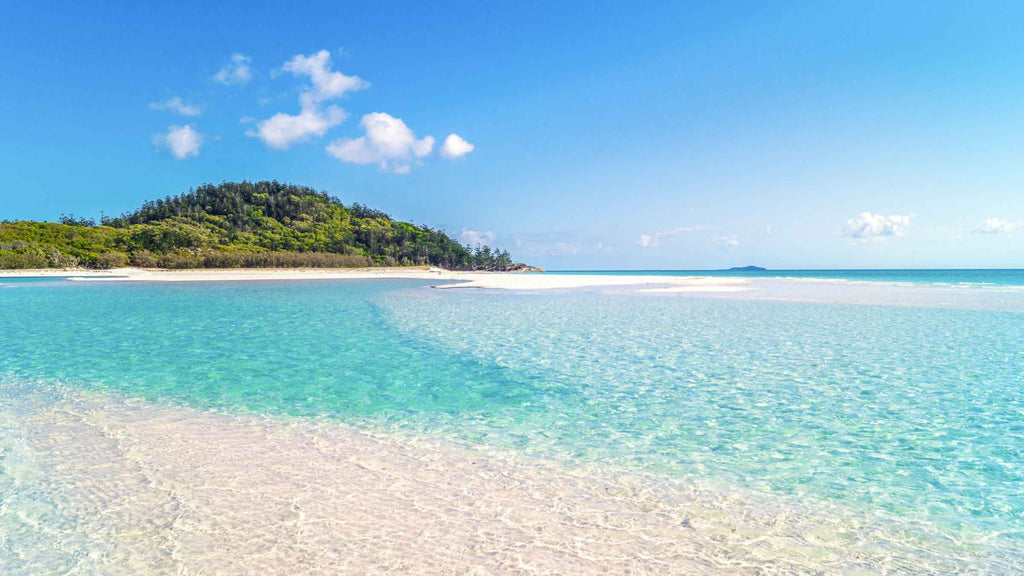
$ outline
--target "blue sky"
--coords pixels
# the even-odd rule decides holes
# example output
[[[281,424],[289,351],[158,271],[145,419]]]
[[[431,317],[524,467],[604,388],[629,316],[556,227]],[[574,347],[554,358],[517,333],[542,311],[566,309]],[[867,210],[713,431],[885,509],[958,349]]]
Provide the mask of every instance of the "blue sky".
[[[711,268],[756,264],[774,268],[883,267],[1024,267],[1024,4],[1008,2],[691,3],[681,2],[334,2],[287,7],[276,3],[23,3],[6,6],[0,25],[0,219],[54,219],[62,212],[94,216],[130,210],[145,201],[210,181],[274,179],[316,187],[471,241],[481,239],[508,249],[519,259],[551,268]]]

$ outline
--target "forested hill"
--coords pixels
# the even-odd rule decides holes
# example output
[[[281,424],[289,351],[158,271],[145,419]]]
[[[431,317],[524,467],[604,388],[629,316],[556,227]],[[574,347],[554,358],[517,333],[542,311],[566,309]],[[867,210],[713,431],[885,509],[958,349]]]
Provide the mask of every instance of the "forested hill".
[[[175,268],[273,267],[339,267],[433,265],[451,269],[511,270],[527,268],[513,263],[508,253],[483,246],[465,247],[441,230],[391,219],[387,214],[356,203],[346,206],[326,192],[275,182],[207,184],[181,195],[145,203],[140,209],[115,218],[103,217],[98,225],[94,220],[62,215],[59,222],[7,221],[0,222],[0,268],[61,268],[70,267],[111,268],[127,266]]]

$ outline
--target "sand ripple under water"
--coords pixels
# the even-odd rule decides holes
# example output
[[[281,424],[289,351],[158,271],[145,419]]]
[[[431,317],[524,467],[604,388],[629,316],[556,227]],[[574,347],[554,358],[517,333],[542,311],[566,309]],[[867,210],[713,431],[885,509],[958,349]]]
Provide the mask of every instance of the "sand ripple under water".
[[[5,384],[0,425],[3,440],[0,479],[0,574],[198,574],[415,573],[432,574],[553,573],[755,573],[935,573],[968,570],[1013,573],[1024,569],[984,556],[983,551],[932,538],[920,528],[831,508],[797,507],[758,496],[651,477],[571,467],[498,452],[483,452],[428,440],[373,433],[334,423],[232,416],[38,384]]]

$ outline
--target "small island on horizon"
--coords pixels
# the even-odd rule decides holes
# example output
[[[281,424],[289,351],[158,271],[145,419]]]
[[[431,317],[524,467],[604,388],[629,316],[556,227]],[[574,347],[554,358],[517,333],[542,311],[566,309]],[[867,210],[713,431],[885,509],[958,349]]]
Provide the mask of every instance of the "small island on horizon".
[[[749,266],[734,267],[728,268],[727,271],[767,271],[767,269],[759,266],[747,265]]]
[[[392,219],[388,214],[357,203],[346,205],[329,194],[305,187],[271,181],[207,184],[177,196],[147,202],[137,210],[113,218],[104,216],[99,221],[62,214],[58,222],[0,221],[0,269],[86,268],[107,269],[127,267],[180,269],[197,268],[347,268],[433,265],[451,270],[534,271],[540,269],[514,262],[507,251],[459,243],[442,230]]]

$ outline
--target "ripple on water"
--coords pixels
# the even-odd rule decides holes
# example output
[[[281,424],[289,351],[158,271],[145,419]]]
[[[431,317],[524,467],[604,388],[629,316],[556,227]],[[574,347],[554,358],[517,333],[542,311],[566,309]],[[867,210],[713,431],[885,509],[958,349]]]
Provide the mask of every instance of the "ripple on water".
[[[220,531],[238,538],[237,550],[294,562],[317,549],[329,561],[405,566],[407,555],[423,554],[423,562],[495,560],[490,566],[553,566],[628,565],[627,541],[653,557],[712,566],[855,570],[877,562],[897,570],[943,571],[976,564],[1001,573],[1019,571],[1024,509],[1024,355],[1022,314],[977,307],[866,306],[729,299],[580,292],[553,294],[432,291],[419,282],[318,282],[185,285],[55,283],[0,292],[0,374],[5,375],[0,486],[3,558],[19,560],[22,571],[60,573],[69,565],[94,566],[157,562],[231,563],[200,545]],[[334,541],[317,529],[358,526],[373,538]],[[344,510],[308,503],[338,499],[363,503],[361,520],[347,520]],[[501,503],[512,502],[546,520],[531,524]],[[443,555],[432,555],[417,537],[446,541]],[[609,500],[623,486],[646,496]],[[476,446],[487,454],[475,460],[455,446]],[[579,532],[578,518],[588,518],[595,535]],[[598,511],[623,523],[603,527]],[[349,561],[317,546],[352,552]],[[366,448],[358,457],[344,451],[347,444]],[[533,533],[553,525],[550,542]]]
[[[332,422],[228,415],[64,390],[59,400],[34,398],[42,383],[30,387],[6,382],[4,389],[18,388],[16,429],[9,423],[4,434],[21,437],[36,470],[21,478],[20,497],[6,502],[0,517],[8,553],[0,556],[0,569],[6,574],[115,573],[320,573],[324,571],[440,573],[481,569],[501,572],[644,573],[772,573],[859,572],[947,573],[965,568],[1008,573],[1022,568],[1020,560],[991,554],[992,549],[943,541],[942,535],[883,516],[855,513],[840,506],[784,505],[754,493],[596,467],[568,467],[501,451],[464,448],[416,437],[368,432]],[[44,495],[49,505],[32,499]]]

